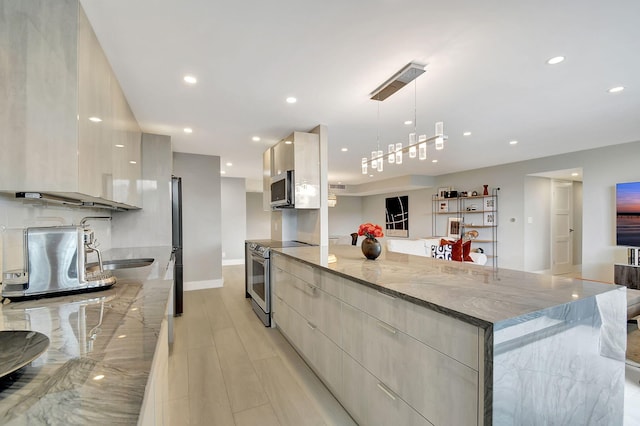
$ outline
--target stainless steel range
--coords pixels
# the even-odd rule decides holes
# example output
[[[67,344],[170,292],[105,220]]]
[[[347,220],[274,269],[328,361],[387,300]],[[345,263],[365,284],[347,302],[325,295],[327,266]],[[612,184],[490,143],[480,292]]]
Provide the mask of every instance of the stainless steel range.
[[[268,328],[271,324],[271,297],[270,274],[270,248],[278,248],[304,246],[311,245],[303,242],[294,241],[255,240],[245,242],[245,259],[246,277],[245,281],[246,289],[246,297],[252,299],[252,306],[257,315]]]

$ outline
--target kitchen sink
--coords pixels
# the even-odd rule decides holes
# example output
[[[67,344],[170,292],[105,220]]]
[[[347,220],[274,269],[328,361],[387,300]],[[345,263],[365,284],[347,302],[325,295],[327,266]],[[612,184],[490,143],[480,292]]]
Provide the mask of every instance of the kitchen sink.
[[[132,259],[119,259],[109,260],[103,261],[103,270],[112,270],[132,268],[138,268],[148,266],[154,262],[154,258],[136,258]],[[86,272],[94,272],[99,270],[99,266],[98,262],[95,262],[86,264]]]

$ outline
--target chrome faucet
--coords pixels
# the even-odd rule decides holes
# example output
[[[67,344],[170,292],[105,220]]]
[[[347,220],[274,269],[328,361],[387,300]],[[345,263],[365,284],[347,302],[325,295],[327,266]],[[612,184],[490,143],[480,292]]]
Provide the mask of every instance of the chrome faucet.
[[[102,220],[111,220],[111,217],[107,216],[89,216],[84,218],[80,221],[80,225],[84,230],[84,238],[85,254],[95,252],[97,255],[100,273],[104,273],[102,258],[100,250],[97,247],[97,239],[94,238],[94,234],[93,230],[89,229],[86,223],[89,220],[97,219]]]

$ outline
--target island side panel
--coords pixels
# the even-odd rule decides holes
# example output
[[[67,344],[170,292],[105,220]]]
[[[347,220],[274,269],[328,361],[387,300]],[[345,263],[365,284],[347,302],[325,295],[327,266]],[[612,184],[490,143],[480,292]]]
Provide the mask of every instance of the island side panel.
[[[494,325],[494,337],[492,415],[494,424],[531,424],[533,418],[537,424],[571,425],[580,424],[623,424],[625,365],[626,294],[624,288],[616,288],[611,291],[502,322]]]

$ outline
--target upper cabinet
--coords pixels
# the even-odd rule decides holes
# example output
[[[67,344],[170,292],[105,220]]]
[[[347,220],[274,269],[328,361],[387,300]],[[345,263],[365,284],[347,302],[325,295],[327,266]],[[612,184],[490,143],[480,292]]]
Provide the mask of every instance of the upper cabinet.
[[[315,209],[320,207],[320,176],[319,135],[312,133],[294,132],[286,138],[280,141],[270,149],[271,178],[276,177],[290,170],[294,170],[294,205],[296,209]]]
[[[6,69],[4,92],[0,99],[0,148],[3,154],[0,158],[0,191],[51,193],[83,201],[127,207],[135,207],[141,204],[138,187],[141,174],[141,132],[108,61],[80,4],[76,1],[25,0],[6,3],[0,10],[0,38],[5,41],[7,59],[1,66]]]

